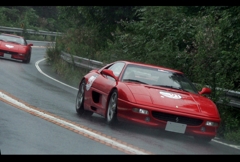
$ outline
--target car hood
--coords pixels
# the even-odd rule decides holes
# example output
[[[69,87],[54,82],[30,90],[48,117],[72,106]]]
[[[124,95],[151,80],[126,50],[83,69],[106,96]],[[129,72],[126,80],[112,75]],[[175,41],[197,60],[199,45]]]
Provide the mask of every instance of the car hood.
[[[0,49],[3,50],[11,51],[15,52],[20,51],[18,50],[23,48],[22,45],[8,42],[0,41]]]
[[[188,92],[171,89],[158,87],[147,86],[139,84],[133,84],[129,83],[127,85],[132,93],[135,99],[136,103],[141,104],[147,105],[151,105],[154,107],[163,109],[168,110],[190,113],[194,114],[198,113],[197,114],[201,113],[202,115],[206,115],[214,117],[218,117],[219,116],[218,111],[215,104],[209,99],[198,94],[188,93]]]

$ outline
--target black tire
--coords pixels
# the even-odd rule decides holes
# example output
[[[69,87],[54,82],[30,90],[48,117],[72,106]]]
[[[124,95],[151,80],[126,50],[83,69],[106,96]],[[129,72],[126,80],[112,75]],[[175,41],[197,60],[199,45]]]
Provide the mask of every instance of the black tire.
[[[23,63],[30,63],[31,55],[31,53],[29,53],[28,58],[25,60],[23,60]]]
[[[84,101],[85,89],[86,85],[85,87],[86,84],[85,80],[83,80],[80,85],[79,88],[76,99],[76,104],[75,108],[76,106],[76,111],[79,115],[83,115],[85,111],[84,108]]]
[[[117,90],[113,90],[108,101],[108,104],[106,116],[106,120],[109,125],[112,125],[117,123],[117,105],[118,95]]]
[[[208,143],[213,139],[210,137],[206,137],[194,136],[194,139],[199,142],[204,143]]]

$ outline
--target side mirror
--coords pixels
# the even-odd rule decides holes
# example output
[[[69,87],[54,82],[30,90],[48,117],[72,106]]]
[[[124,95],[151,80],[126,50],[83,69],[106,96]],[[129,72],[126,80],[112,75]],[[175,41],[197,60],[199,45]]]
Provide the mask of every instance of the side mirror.
[[[107,69],[103,69],[101,73],[105,75],[106,75],[110,76],[116,80],[117,80],[117,78],[114,74],[112,70]]]
[[[29,44],[27,45],[29,46],[33,46],[33,44],[31,43]]]
[[[200,95],[205,94],[210,94],[211,93],[211,89],[206,87],[202,88],[202,89],[199,93]]]

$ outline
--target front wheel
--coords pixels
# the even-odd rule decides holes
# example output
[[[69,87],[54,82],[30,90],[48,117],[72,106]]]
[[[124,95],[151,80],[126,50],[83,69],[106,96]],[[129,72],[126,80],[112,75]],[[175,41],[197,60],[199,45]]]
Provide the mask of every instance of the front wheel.
[[[115,124],[117,121],[117,103],[118,95],[117,90],[113,90],[113,92],[112,92],[108,102],[108,105],[106,117],[107,123],[110,125]]]
[[[85,87],[86,84],[84,80],[83,80],[80,85],[76,99],[76,111],[79,115],[83,115],[85,111],[84,108],[84,101]]]
[[[31,53],[29,53],[26,60],[23,60],[23,63],[29,63],[31,58]]]

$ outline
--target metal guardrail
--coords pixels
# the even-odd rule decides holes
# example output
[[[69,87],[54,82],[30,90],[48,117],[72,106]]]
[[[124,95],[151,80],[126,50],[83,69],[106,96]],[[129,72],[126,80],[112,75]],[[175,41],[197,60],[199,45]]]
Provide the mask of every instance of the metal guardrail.
[[[26,29],[26,32],[30,34],[42,35],[49,36],[62,36],[63,34],[64,33],[56,32],[48,31],[40,30]],[[0,31],[3,32],[18,33],[23,33],[24,29],[20,28],[10,27],[0,26]]]
[[[105,63],[94,60],[84,58],[72,55],[67,53],[63,51],[61,51],[61,58],[67,62],[73,64],[75,64],[77,67],[84,68],[92,70],[93,69],[98,69],[104,66],[104,64]],[[226,104],[229,106],[231,106],[235,108],[239,108],[240,110],[240,92],[236,91],[229,90],[225,89],[218,88],[219,90],[223,90],[225,92],[223,97],[225,97],[229,99],[229,102]],[[224,104],[223,100],[221,100],[217,103],[220,104]]]
[[[240,108],[240,92],[231,90],[224,89],[224,90],[220,88],[217,89],[223,90],[224,94],[223,98],[224,97],[225,97],[230,100],[229,101],[227,104],[229,106],[235,107],[236,108]],[[223,100],[220,100],[218,103],[222,104],[223,102]]]
[[[92,69],[96,69],[100,68],[104,66],[104,63],[103,63],[99,61],[89,59],[85,58],[72,55],[67,53],[63,51],[61,51],[61,58],[67,62],[73,64],[75,64],[77,67],[84,68],[92,70]]]

